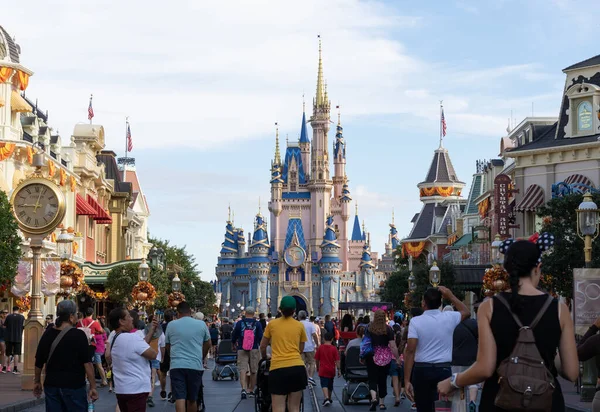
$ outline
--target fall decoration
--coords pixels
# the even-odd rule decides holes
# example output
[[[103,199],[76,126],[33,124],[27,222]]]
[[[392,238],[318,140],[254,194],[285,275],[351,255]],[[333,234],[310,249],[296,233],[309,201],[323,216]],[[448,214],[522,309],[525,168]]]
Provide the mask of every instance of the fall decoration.
[[[168,305],[173,308],[183,301],[185,301],[185,296],[180,292],[172,292],[168,297]]]
[[[483,280],[483,285],[484,291],[492,293],[492,294],[508,290],[510,288],[509,281],[509,276],[506,270],[500,265],[495,265],[494,267],[486,269]]]
[[[31,306],[31,297],[28,295],[14,299],[14,305],[19,307],[20,312],[27,312],[30,310]]]
[[[154,287],[150,282],[146,281],[139,281],[133,288],[131,294],[134,304],[142,306],[147,305],[151,305],[156,297],[156,291]]]
[[[92,290],[85,284],[84,275],[80,268],[74,262],[68,261],[61,262],[60,283],[61,288],[59,293],[56,295],[66,298],[82,291],[87,294],[86,289]]]

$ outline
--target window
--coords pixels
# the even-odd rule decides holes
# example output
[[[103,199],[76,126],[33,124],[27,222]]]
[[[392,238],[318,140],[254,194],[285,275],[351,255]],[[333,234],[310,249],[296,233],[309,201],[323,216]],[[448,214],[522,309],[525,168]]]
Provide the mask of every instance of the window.
[[[592,130],[593,126],[592,105],[589,101],[585,100],[580,103],[577,107],[577,128],[578,132],[587,131]]]
[[[295,171],[290,171],[289,185],[289,189],[291,192],[295,192],[297,189],[297,172]]]
[[[87,236],[90,238],[94,238],[94,221],[92,217],[88,217],[88,225]]]
[[[321,209],[322,205],[322,201],[320,198],[319,202],[319,206]]]

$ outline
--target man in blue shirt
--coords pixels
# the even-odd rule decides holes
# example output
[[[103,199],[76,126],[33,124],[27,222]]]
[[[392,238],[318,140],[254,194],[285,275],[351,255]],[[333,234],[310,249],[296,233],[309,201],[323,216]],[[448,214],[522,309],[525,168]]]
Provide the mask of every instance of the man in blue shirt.
[[[177,412],[193,411],[197,410],[197,398],[201,387],[203,371],[203,360],[207,355],[211,347],[210,334],[205,322],[192,318],[192,312],[188,303],[184,301],[177,306],[178,318],[169,323],[166,334],[166,347],[170,354],[170,373],[173,396]]]
[[[247,395],[254,396],[254,390],[256,382],[256,375],[260,358],[259,350],[258,350],[263,334],[262,324],[254,318],[255,312],[254,307],[246,307],[244,317],[239,321],[236,324],[232,334],[232,340],[238,351],[238,356],[237,361],[239,372],[241,377],[240,382],[242,387],[241,398],[246,399]],[[251,350],[244,350],[244,337],[247,331],[252,331],[254,338],[253,344]]]

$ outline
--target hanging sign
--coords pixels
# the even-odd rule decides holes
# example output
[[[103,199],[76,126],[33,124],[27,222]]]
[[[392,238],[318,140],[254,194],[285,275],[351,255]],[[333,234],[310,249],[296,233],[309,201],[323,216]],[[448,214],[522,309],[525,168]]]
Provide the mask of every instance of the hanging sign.
[[[495,203],[494,207],[495,209],[497,232],[501,237],[505,237],[509,236],[509,213],[510,215],[509,204],[510,188],[511,180],[509,176],[505,174],[498,174],[494,180],[494,197]]]

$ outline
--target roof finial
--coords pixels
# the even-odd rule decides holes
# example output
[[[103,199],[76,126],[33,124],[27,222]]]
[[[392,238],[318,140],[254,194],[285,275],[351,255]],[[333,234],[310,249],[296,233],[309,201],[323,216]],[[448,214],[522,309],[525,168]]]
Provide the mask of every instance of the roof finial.
[[[356,200],[355,205],[355,215],[358,215],[358,203]]]
[[[229,203],[228,210],[228,222],[231,222],[231,208]]]
[[[341,126],[341,109],[339,103],[336,107],[338,110],[338,126]]]
[[[289,134],[286,133],[286,145],[289,146]]]
[[[276,130],[276,141],[275,154],[275,158],[274,160],[277,165],[279,165],[281,164],[281,160],[279,143],[279,139],[278,122],[275,122]]]
[[[232,212],[232,225],[234,225],[235,216],[235,212],[233,210]]]
[[[394,208],[392,208],[392,225],[396,224],[395,223]]]
[[[305,113],[305,95],[304,91],[302,95],[303,107],[303,113]]]
[[[261,215],[261,199],[259,195],[258,204],[258,215]]]
[[[319,41],[319,52],[318,71],[317,86],[315,103],[316,107],[325,107],[326,103],[325,89],[323,75],[322,52],[322,48],[321,37],[319,33],[318,37]]]
[[[364,233],[365,231],[365,227],[366,227],[364,218],[363,220],[362,227]]]

